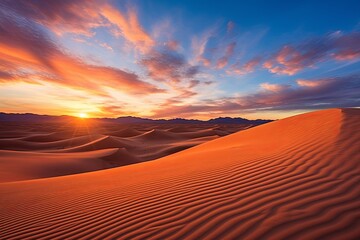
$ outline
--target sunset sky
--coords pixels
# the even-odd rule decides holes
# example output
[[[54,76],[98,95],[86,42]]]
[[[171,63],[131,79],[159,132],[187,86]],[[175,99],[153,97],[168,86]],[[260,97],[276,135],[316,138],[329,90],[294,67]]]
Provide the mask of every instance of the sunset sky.
[[[19,113],[27,112],[54,115],[76,115],[83,113],[93,117],[115,117],[127,115],[156,118],[173,118],[177,117],[207,119],[220,116],[238,116],[250,118],[279,118],[317,109],[340,107],[360,107],[360,1],[217,1],[194,0],[178,1],[156,0],[123,1],[89,0],[0,0],[0,112]]]

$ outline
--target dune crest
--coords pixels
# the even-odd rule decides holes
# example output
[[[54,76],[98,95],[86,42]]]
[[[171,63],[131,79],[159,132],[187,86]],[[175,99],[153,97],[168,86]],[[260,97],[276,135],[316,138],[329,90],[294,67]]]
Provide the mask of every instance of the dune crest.
[[[19,133],[15,132],[19,123],[3,122],[0,126],[0,174],[0,182],[4,182],[53,177],[102,170],[156,159],[194,146],[219,137],[219,135],[214,135],[210,129],[218,126],[213,124],[204,124],[186,125],[187,133],[174,133],[167,130],[182,127],[174,124],[169,125],[165,124],[155,125],[150,124],[130,125],[117,124],[102,122],[80,121],[82,122],[59,122],[46,124],[36,123],[21,123],[21,129],[18,129]],[[233,131],[242,130],[245,125],[222,125],[225,136]],[[112,153],[115,149],[117,153]]]
[[[360,174],[360,109],[332,109],[304,114],[259,126],[208,142],[157,160],[118,168],[70,176],[0,184],[1,199],[0,238],[59,239],[69,238],[76,239],[262,239],[358,239],[360,235],[360,194],[359,190]]]

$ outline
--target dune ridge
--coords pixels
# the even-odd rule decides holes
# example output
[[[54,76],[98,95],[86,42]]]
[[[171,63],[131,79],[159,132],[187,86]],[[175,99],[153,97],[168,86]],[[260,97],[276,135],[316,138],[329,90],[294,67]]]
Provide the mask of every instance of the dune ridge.
[[[332,109],[304,114],[259,126],[201,144],[186,150],[153,161],[106,170],[62,177],[7,183],[0,184],[1,200],[0,239],[65,239],[249,239],[358,239],[360,235],[360,194],[359,190],[360,176],[360,109]]]
[[[31,123],[17,123],[19,127],[13,122],[3,123],[0,127],[0,182],[26,180],[59,176],[100,170],[132,164],[156,159],[194,146],[219,137],[216,131],[210,129],[219,127],[223,128],[222,135],[227,135],[235,131],[241,130],[252,125],[243,125],[191,124],[186,126],[187,133],[174,133],[168,130],[182,127],[174,124],[169,125],[165,124],[157,125],[146,124],[134,125],[110,124],[106,122],[80,121],[76,122],[52,123],[47,124]]]

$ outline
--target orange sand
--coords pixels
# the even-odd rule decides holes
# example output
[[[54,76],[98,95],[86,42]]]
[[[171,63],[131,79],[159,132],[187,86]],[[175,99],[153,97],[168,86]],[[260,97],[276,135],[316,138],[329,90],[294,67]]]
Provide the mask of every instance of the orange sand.
[[[333,109],[304,114],[270,123],[229,135],[156,160],[105,170],[66,176],[0,184],[0,239],[163,239],[359,239],[360,235],[360,109]],[[138,139],[146,139],[146,135],[138,135]],[[150,133],[162,138],[164,134]]]
[[[165,124],[153,125],[149,124],[137,125],[128,125],[93,122],[89,120],[79,120],[78,122],[62,123],[26,123],[2,122],[0,126],[0,182],[6,182],[44,178],[87,172],[117,167],[156,159],[174,153],[237,131],[251,127],[251,125],[242,125],[230,124],[221,126],[208,124],[189,124],[183,125]]]

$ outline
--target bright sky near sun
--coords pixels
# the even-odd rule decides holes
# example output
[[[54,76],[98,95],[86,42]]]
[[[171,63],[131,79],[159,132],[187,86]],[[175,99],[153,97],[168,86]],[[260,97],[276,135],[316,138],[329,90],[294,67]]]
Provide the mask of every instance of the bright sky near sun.
[[[37,0],[2,0],[0,4],[0,112],[29,112],[42,114],[99,117],[115,117],[127,115],[156,118],[171,118],[178,117],[206,119],[221,116],[239,116],[251,118],[279,118],[311,110],[338,107],[358,107],[360,96],[360,1],[232,1],[186,0],[178,1],[156,0],[119,1],[103,0],[65,0],[59,1]]]

